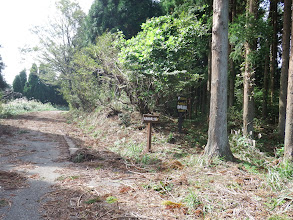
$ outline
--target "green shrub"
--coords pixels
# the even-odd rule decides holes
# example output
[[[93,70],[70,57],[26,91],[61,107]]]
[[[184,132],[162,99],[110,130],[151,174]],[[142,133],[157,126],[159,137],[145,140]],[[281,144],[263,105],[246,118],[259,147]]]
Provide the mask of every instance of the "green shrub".
[[[31,100],[29,101],[25,99],[18,99],[7,103],[8,104],[2,104],[2,108],[0,108],[0,117],[2,118],[6,118],[15,115],[22,114],[27,112],[44,111],[56,110],[50,103],[44,104],[35,100]]]

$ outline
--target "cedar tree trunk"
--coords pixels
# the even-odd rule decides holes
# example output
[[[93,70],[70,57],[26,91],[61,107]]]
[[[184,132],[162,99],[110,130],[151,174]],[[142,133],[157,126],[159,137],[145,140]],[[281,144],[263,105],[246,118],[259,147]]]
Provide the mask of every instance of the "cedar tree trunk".
[[[292,0],[284,0],[284,15],[283,26],[282,47],[282,64],[281,71],[280,84],[279,105],[279,115],[278,132],[281,137],[284,137],[285,131],[286,106],[287,91],[288,79],[289,57],[290,40],[290,36],[291,14],[291,4]]]
[[[212,67],[211,90],[210,111],[209,122],[208,141],[207,145],[205,149],[205,154],[209,157],[219,156],[228,160],[232,160],[233,156],[228,144],[227,123],[227,88],[228,66],[228,20],[229,0],[214,0],[213,5],[213,17],[212,40]]]

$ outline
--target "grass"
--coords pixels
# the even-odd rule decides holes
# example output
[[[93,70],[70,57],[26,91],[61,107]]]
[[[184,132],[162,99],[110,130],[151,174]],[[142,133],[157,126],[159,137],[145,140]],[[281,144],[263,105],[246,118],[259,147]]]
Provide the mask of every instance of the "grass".
[[[35,100],[31,100],[29,101],[25,99],[17,99],[2,105],[2,106],[0,109],[0,116],[1,118],[5,118],[29,112],[42,111],[49,111],[58,110],[49,103],[44,104]]]
[[[227,162],[220,158],[216,157],[212,159],[206,157],[203,153],[207,138],[207,126],[205,122],[194,120],[186,120],[184,126],[184,134],[178,134],[176,120],[170,120],[163,124],[154,126],[152,152],[144,153],[146,142],[146,129],[141,130],[139,117],[135,122],[130,114],[131,123],[127,126],[121,123],[121,116],[106,118],[107,112],[100,112],[95,115],[82,115],[76,122],[82,127],[84,131],[92,137],[103,142],[108,149],[122,157],[127,165],[131,163],[138,167],[143,167],[143,172],[157,176],[153,179],[149,179],[140,184],[146,192],[158,196],[163,200],[159,204],[175,213],[181,211],[187,214],[185,219],[205,218],[210,219],[252,219],[252,217],[262,219],[292,219],[293,207],[292,177],[293,171],[293,165],[282,162],[283,147],[275,142],[275,154],[271,150],[272,144],[267,148],[267,144],[272,137],[264,131],[262,137],[255,139],[243,136],[241,132],[235,128],[229,136],[229,142],[233,155],[237,158],[237,162]]]

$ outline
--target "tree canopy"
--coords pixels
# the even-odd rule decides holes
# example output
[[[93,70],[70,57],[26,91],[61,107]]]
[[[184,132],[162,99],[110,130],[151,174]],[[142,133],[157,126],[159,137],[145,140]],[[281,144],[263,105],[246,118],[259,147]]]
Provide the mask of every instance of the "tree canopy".
[[[86,28],[88,41],[95,44],[96,37],[100,35],[107,31],[112,32],[122,31],[126,38],[130,38],[134,36],[141,30],[140,28],[141,24],[145,22],[147,18],[151,18],[157,16],[161,14],[159,5],[156,1],[150,0],[143,0],[139,1],[133,0],[95,0],[91,7],[88,15],[86,19]]]
[[[211,52],[224,45],[212,45],[212,35],[218,34],[212,29],[214,9],[217,5],[212,5],[212,0],[163,0],[159,1],[145,0],[141,1],[127,0],[95,0],[86,16],[77,4],[68,0],[61,0],[57,4],[60,13],[57,18],[46,27],[35,29],[41,40],[42,62],[47,66],[46,74],[41,74],[41,70],[36,74],[31,73],[25,88],[27,94],[35,90],[34,86],[44,82],[60,86],[60,91],[73,109],[81,109],[85,111],[92,111],[102,105],[113,108],[119,103],[130,103],[141,113],[159,112],[176,117],[177,96],[185,96],[189,102],[189,118],[199,117],[207,118],[207,111],[210,107],[211,91],[219,91],[215,88],[218,84],[213,81],[212,59]],[[280,50],[286,42],[281,43],[282,27],[289,23],[288,10],[283,13],[284,4],[273,0],[264,2],[231,0],[230,5],[223,8],[228,11],[228,26],[218,32],[227,31],[229,44],[227,60],[228,64],[228,85],[224,85],[228,91],[228,126],[223,129],[242,128],[245,137],[254,138],[254,132],[261,122],[275,124],[278,118],[285,120],[284,113],[286,99],[282,98],[282,113],[278,105],[279,94],[285,94],[288,71],[284,69],[280,78],[281,71],[280,66],[284,63],[288,63],[288,57],[284,56],[284,62],[278,63],[282,54]],[[19,85],[20,79],[15,79]]]

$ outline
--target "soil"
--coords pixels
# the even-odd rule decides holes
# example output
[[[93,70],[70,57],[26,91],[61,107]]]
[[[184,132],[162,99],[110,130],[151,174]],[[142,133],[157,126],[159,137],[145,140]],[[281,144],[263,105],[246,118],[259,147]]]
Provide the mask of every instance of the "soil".
[[[142,169],[126,162],[118,155],[101,146],[98,151],[92,152],[88,149],[84,148],[76,150],[85,141],[90,142],[92,141],[73,125],[67,123],[63,112],[52,111],[29,113],[0,121],[0,131],[0,219],[7,220],[72,219],[173,219],[168,210],[162,209],[160,194],[156,195],[142,186],[151,179],[156,178],[157,174],[146,172]]]
[[[76,124],[67,122],[64,112],[57,111],[29,113],[0,121],[0,220],[37,220],[46,219],[50,220],[101,219],[115,219],[119,220],[150,219],[163,220],[184,219],[267,219],[273,215],[285,216],[289,219],[293,219],[292,210],[293,194],[287,194],[279,200],[282,195],[270,189],[263,179],[236,163],[220,163],[216,166],[208,166],[194,160],[196,156],[189,153],[190,148],[186,148],[184,152],[179,151],[178,145],[172,143],[162,142],[159,136],[159,127],[155,129],[156,146],[151,156],[161,153],[159,159],[145,167],[109,150],[111,146],[123,145],[126,140],[145,142],[146,128],[135,125],[134,128],[121,127],[118,116],[109,116],[105,114],[101,120],[91,116],[85,127],[92,129],[90,134],[81,130]],[[195,152],[202,150],[200,146],[193,151]],[[192,205],[193,209],[188,209],[187,204]],[[185,159],[177,160],[185,154]],[[175,142],[180,138],[175,135]]]

